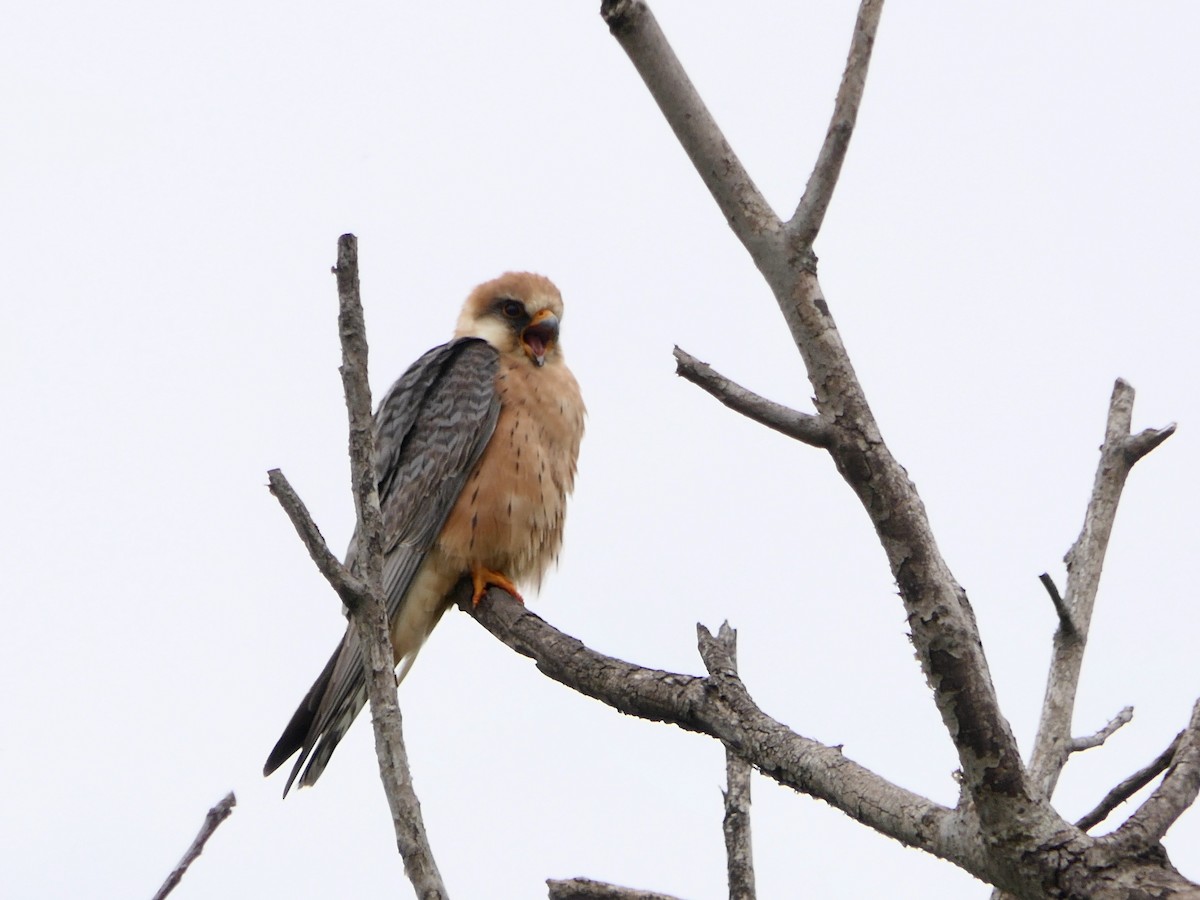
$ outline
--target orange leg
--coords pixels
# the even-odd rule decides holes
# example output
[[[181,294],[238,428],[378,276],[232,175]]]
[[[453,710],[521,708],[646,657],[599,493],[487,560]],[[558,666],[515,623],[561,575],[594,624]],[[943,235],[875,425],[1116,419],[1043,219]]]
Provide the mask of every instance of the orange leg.
[[[474,590],[472,600],[472,605],[478,605],[489,586],[496,586],[509,593],[520,602],[524,603],[523,598],[510,579],[503,574],[481,566],[472,566],[471,574]]]

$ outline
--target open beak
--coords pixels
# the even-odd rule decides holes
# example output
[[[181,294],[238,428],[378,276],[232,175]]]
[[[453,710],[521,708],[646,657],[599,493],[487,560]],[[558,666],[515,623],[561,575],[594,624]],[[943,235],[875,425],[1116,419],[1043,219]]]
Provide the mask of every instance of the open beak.
[[[559,330],[559,320],[549,309],[543,309],[534,315],[529,324],[522,332],[521,338],[525,351],[536,366],[540,367],[544,365],[546,353],[557,338]]]

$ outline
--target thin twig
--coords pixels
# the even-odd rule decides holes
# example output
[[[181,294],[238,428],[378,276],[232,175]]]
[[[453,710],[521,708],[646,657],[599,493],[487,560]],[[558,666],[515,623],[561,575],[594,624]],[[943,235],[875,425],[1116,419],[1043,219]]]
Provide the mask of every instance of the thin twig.
[[[353,575],[329,549],[318,527],[313,520],[306,507],[281,470],[273,469],[268,472],[269,490],[276,498],[288,516],[318,569],[341,598],[348,610],[356,608],[368,589],[365,583]]]
[[[1090,736],[1072,738],[1068,748],[1069,752],[1080,752],[1103,745],[1115,732],[1132,720],[1134,711],[1132,706],[1126,706],[1101,729]]]
[[[724,794],[723,832],[727,858],[727,877],[730,900],[755,900],[756,894],[752,847],[750,811],[752,765],[726,747],[726,767],[727,785]],[[719,630],[717,639],[723,646],[736,671],[737,662],[736,631],[725,621]]]
[[[679,900],[674,896],[628,888],[583,878],[575,878],[566,880],[547,880],[549,900]]]
[[[805,248],[810,248],[820,229],[840,173],[854,128],[863,93],[876,33],[884,0],[862,0],[856,19],[854,33],[846,65],[836,98],[834,111],[818,158],[796,210],[785,229]]]
[[[1079,829],[1086,831],[1105,820],[1108,815],[1167,768],[1177,751],[1184,734],[1180,732],[1160,755],[1148,765],[1125,779],[1112,789],[1105,796],[1093,810],[1082,817],[1075,824]]]
[[[1098,587],[1118,505],[1125,483],[1134,463],[1169,436],[1171,427],[1130,436],[1135,391],[1127,382],[1119,378],[1115,383],[1108,410],[1104,440],[1082,530],[1065,557],[1068,574],[1064,606],[1070,613],[1070,628],[1060,624],[1053,639],[1052,656],[1040,722],[1030,765],[1031,778],[1044,797],[1052,798],[1060,774],[1072,749],[1071,726],[1079,679]]]
[[[680,348],[675,346],[674,355],[677,361],[677,374],[708,392],[728,407],[763,425],[811,446],[827,447],[831,438],[829,429],[818,416],[803,413],[762,397],[735,383]]]
[[[1055,583],[1049,573],[1043,573],[1038,577],[1051,599],[1062,627],[1070,632],[1074,632],[1075,628],[1070,612]]]
[[[1189,808],[1200,794],[1200,699],[1193,706],[1189,723],[1180,736],[1178,744],[1161,783],[1132,815],[1115,831],[1106,837],[1124,853],[1135,855],[1157,845],[1179,816]]]
[[[153,900],[162,900],[168,896],[180,882],[190,866],[201,854],[207,842],[222,822],[231,814],[236,802],[236,798],[232,790],[216,805],[207,812],[203,825],[193,842],[177,865],[154,896]]]

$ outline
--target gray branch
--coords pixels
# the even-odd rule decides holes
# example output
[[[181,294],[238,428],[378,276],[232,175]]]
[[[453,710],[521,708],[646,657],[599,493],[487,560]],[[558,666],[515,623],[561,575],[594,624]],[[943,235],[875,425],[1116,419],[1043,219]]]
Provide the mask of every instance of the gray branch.
[[[1146,429],[1136,435],[1129,438],[1126,444],[1125,451],[1127,462],[1131,466],[1146,455],[1155,449],[1175,433],[1176,423],[1172,422],[1160,429]]]
[[[478,606],[472,606],[469,581],[463,580],[451,595],[454,602],[510,648],[534,661],[544,675],[628,715],[673,724],[685,730],[713,736],[768,777],[801,793],[823,800],[858,821],[905,844],[951,860],[983,878],[981,856],[972,849],[973,824],[962,815],[897,786],[846,757],[840,749],[798,735],[760,710],[745,690],[727,653],[705,628],[699,628],[701,654],[710,675],[703,677],[646,668],[598,653],[554,628],[503,591],[492,587]]]
[[[351,615],[364,649],[364,663],[378,763],[393,822],[397,844],[408,877],[421,900],[437,900],[448,896],[431,850],[413,784],[402,732],[402,718],[397,699],[394,655],[382,589],[383,526],[374,468],[375,450],[371,396],[368,379],[368,352],[359,287],[356,237],[348,233],[339,238],[336,268],[339,302],[339,328],[343,357],[341,371],[348,413],[351,474],[357,519],[355,564],[368,589],[357,608],[351,606]]]
[[[736,755],[732,749],[726,748],[727,789],[724,794],[723,830],[727,853],[727,865],[730,900],[754,900],[755,893],[749,818],[751,765]],[[617,886],[587,879],[576,878],[568,880],[548,880],[549,896],[552,900],[676,900],[666,895]],[[717,640],[725,655],[720,660],[732,665],[736,676],[736,632],[726,622],[721,626]],[[592,653],[596,660],[612,661]],[[545,635],[554,632],[547,625]]]
[[[1155,846],[1183,812],[1190,808],[1200,794],[1200,699],[1194,705],[1189,723],[1181,734],[1176,748],[1162,781],[1135,813],[1115,831],[1101,840],[1112,844],[1121,853],[1135,855]]]
[[[207,842],[222,822],[231,814],[236,802],[236,798],[232,790],[216,805],[209,810],[198,834],[180,861],[172,871],[154,896],[153,900],[162,900],[171,894],[191,865],[201,854]]]
[[[751,797],[751,765],[726,747],[726,769],[727,785],[724,794],[723,832],[727,859],[727,877],[730,900],[755,900],[756,894],[752,847],[750,811]],[[737,673],[736,631],[726,621],[719,629],[717,639],[733,667],[732,675]]]
[[[318,569],[339,596],[347,609],[356,609],[361,603],[361,598],[367,594],[369,589],[365,583],[353,575],[329,549],[318,527],[312,518],[305,505],[280,469],[268,470],[269,489],[286,513]]]
[[[341,371],[348,412],[351,477],[357,517],[355,571],[351,572],[332,554],[299,497],[279,470],[269,472],[270,488],[287,513],[315,563],[345,604],[364,650],[364,667],[380,773],[391,813],[396,840],[409,879],[421,900],[440,900],[448,896],[429,845],[404,746],[401,715],[397,698],[393,650],[381,586],[383,525],[374,471],[374,440],[370,390],[367,378],[368,352],[359,290],[356,238],[348,234],[339,238],[337,264],[333,270],[337,277],[339,296],[339,329],[343,354]]]
[[[360,294],[356,236],[346,233],[339,238],[337,248],[337,264],[332,270],[336,277],[339,300],[338,322],[343,361],[340,369],[348,415],[349,449],[352,486],[356,512],[357,532],[355,566],[370,590],[375,592],[383,611],[381,584],[383,564],[383,520],[380,508],[374,464],[374,424],[368,374],[368,348]]]
[[[674,353],[677,364],[677,374],[703,389],[733,410],[780,433],[815,447],[827,447],[831,438],[830,431],[819,417],[797,411],[756,394],[730,380],[680,348],[675,346]]]
[[[703,106],[644,3],[631,0],[604,1],[601,13],[642,76],[701,176],[772,289],[806,367],[819,417],[831,427],[829,450],[838,469],[859,498],[876,528],[904,602],[915,648],[950,736],[955,742],[973,810],[983,824],[1002,825],[1013,811],[1027,808],[1031,794],[1015,737],[1001,712],[969,601],[938,550],[922,501],[902,466],[888,451],[821,290],[810,248],[783,232]],[[881,4],[867,0],[860,11],[832,137],[816,168],[801,219],[811,233],[833,189],[869,59]]]
[[[1053,640],[1052,657],[1040,722],[1030,765],[1031,779],[1045,798],[1052,798],[1060,773],[1073,747],[1071,726],[1078,683],[1101,573],[1120,497],[1132,466],[1174,432],[1174,425],[1158,430],[1150,430],[1131,437],[1130,430],[1135,392],[1129,384],[1119,378],[1114,386],[1107,417],[1105,437],[1081,533],[1065,557],[1068,573],[1066,595],[1062,602],[1061,621]]]
[[[749,248],[776,243],[782,231],[782,225],[734,152],[693,85],[646,3],[641,0],[602,0],[601,15],[612,33],[629,57],[676,137],[738,238]]]
[[[705,680],[645,669],[591,654],[579,642],[545,633],[545,625],[522,609],[499,602],[480,607],[479,620],[517,650],[536,659],[544,673],[626,712],[712,735],[769,777],[828,802],[876,830],[949,859],[979,877],[1022,897],[1042,896],[1050,883],[1065,896],[1128,897],[1131,884],[1166,895],[1194,887],[1156,857],[1104,853],[1097,842],[1063,820],[1048,803],[1061,763],[1047,760],[1046,745],[1059,754],[1071,748],[1070,717],[1078,671],[1056,664],[1052,680],[1065,673],[1070,695],[1061,729],[1042,732],[1040,780],[1029,777],[1012,730],[1001,711],[971,605],[938,548],[922,500],[904,469],[888,450],[821,289],[812,247],[839,174],[861,97],[881,3],[863,0],[830,131],[792,223],[785,227],[774,217],[703,105],[642,1],[602,0],[602,16],[635,65],[731,227],[770,286],[805,365],[819,419],[829,429],[826,449],[871,519],[904,602],[912,643],[960,762],[963,790],[957,809],[947,810],[904,792],[844,759],[839,751],[793,734],[756,707],[716,642],[702,630],[700,649],[710,674]],[[1097,577],[1111,522],[1111,510],[1090,509],[1084,536],[1068,558],[1069,585],[1061,606],[1059,635],[1071,654],[1079,654],[1089,625],[1094,588],[1085,572]],[[1191,755],[1184,754],[1140,824],[1144,833],[1154,834],[1193,793]],[[1129,437],[1127,408],[1124,425],[1105,445],[1120,450],[1118,484],[1133,463],[1168,436],[1170,428]],[[1119,402],[1133,403],[1115,396],[1110,425],[1120,424]]]
[[[679,900],[673,896],[628,888],[582,878],[575,878],[566,880],[547,880],[549,900]]]
[[[810,248],[820,229],[838,179],[855,125],[864,90],[871,54],[884,0],[863,0],[858,11],[853,38],[842,80],[836,98],[834,112],[815,166],[796,210],[786,229],[803,248]]]
[[[1075,823],[1079,829],[1086,831],[1105,820],[1109,814],[1166,769],[1173,759],[1183,738],[1184,732],[1180,732],[1166,749],[1151,763],[1122,781],[1105,795],[1098,805]]]
[[[1100,730],[1089,736],[1072,738],[1068,747],[1068,753],[1080,752],[1103,745],[1115,732],[1132,720],[1134,709],[1130,706],[1126,706]]]

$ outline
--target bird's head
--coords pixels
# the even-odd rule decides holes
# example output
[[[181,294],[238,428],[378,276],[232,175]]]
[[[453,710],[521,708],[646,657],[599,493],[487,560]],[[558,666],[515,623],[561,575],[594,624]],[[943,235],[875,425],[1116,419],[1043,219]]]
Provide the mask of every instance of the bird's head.
[[[562,299],[557,287],[548,279],[538,274],[511,272],[476,287],[469,296],[458,319],[454,337],[471,337],[484,339],[501,353],[525,357],[538,367],[561,358],[558,342],[559,323],[563,313]]]

